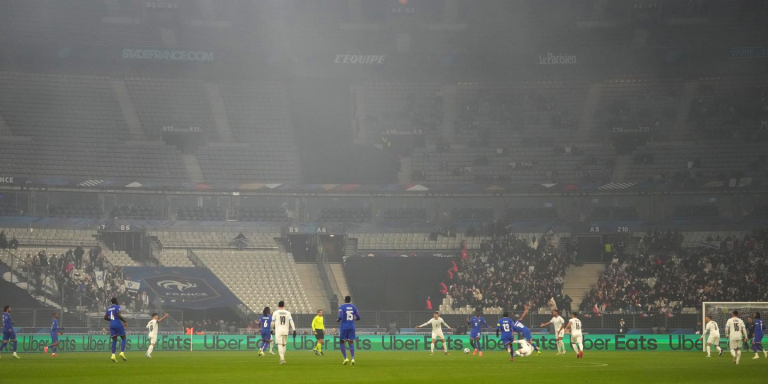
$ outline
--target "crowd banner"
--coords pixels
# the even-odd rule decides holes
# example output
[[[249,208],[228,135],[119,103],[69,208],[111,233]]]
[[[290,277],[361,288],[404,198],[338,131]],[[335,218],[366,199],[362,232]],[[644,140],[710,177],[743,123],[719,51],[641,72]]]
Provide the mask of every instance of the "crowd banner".
[[[699,335],[584,335],[584,350],[589,351],[692,351],[701,352],[702,342]],[[256,351],[262,343],[259,335],[180,335],[159,335],[154,351]],[[357,352],[374,351],[430,351],[431,335],[360,335],[356,341]],[[108,335],[65,335],[60,336],[59,351],[63,353],[70,352],[111,352],[111,343]],[[50,344],[50,336],[41,334],[19,334],[18,339],[18,352],[42,352],[45,346]],[[316,344],[314,336],[300,335],[295,338],[288,337],[288,350],[312,350]],[[149,345],[149,338],[145,335],[127,335],[126,351],[145,351]],[[469,338],[465,335],[446,335],[446,342],[450,351],[461,351],[465,348],[470,348]],[[535,335],[532,340],[544,351],[557,351],[555,335]],[[484,335],[482,341],[485,350],[503,351],[504,348],[499,339],[492,335]],[[335,335],[326,337],[323,348],[327,351],[339,350],[339,338]],[[566,335],[564,342],[568,345],[570,336]],[[437,341],[437,347],[442,349],[442,341]],[[720,345],[726,345],[727,340],[723,338]]]

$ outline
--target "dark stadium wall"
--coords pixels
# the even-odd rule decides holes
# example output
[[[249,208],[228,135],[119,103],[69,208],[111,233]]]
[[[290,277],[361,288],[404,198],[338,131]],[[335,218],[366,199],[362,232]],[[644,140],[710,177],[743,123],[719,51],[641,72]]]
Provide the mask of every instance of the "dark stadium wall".
[[[426,310],[425,302],[429,295],[432,299],[433,308],[437,309],[441,301],[440,283],[447,280],[447,271],[451,264],[451,258],[425,257],[353,257],[347,259],[344,264],[345,274],[349,286],[354,295],[353,299],[360,310]]]
[[[294,79],[288,86],[291,120],[295,130],[304,181],[310,183],[390,183],[396,180],[398,162],[393,154],[367,144],[353,145],[352,112],[353,107],[350,92],[351,80],[342,78],[308,79]]]

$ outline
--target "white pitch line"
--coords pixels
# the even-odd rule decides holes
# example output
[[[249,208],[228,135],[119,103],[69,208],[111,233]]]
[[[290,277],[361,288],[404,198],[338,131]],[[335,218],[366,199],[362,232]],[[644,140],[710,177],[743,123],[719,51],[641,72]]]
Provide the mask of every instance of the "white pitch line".
[[[606,363],[585,362],[584,362],[583,364],[589,364],[587,365],[571,366],[567,366],[565,367],[574,368],[588,368],[601,367],[608,366],[608,364]]]

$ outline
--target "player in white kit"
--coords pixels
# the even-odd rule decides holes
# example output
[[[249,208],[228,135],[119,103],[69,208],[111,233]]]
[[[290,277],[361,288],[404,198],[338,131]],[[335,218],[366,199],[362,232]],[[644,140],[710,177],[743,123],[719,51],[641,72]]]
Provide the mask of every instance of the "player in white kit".
[[[738,311],[732,311],[732,316],[726,323],[726,335],[729,339],[729,347],[734,363],[738,365],[741,355],[741,347],[742,343],[747,341],[747,331],[744,323],[738,316]]]
[[[515,351],[515,356],[522,357],[526,357],[531,355],[534,350],[532,345],[530,344],[524,338],[511,342],[514,344],[519,344],[520,348]]]
[[[566,352],[563,340],[564,333],[563,324],[565,323],[564,319],[560,316],[558,310],[552,310],[552,319],[548,322],[541,324],[540,327],[545,327],[551,324],[556,332],[556,337],[557,343],[558,355],[566,354]]]
[[[710,346],[715,344],[715,348],[718,350],[719,356],[722,356],[722,350],[719,345],[720,343],[720,332],[718,326],[716,322],[712,320],[711,316],[707,315],[705,318],[706,323],[704,331],[702,335],[702,340],[706,340],[706,347],[707,357],[711,357],[711,350]],[[709,336],[707,337],[707,333]]]
[[[432,325],[432,335],[431,352],[431,356],[434,352],[435,344],[439,338],[443,343],[444,349],[444,353],[448,356],[447,344],[443,334],[442,327],[445,326],[449,331],[453,329],[440,317],[438,312],[436,310],[433,315],[434,317],[427,322],[421,325],[414,327],[416,328],[425,327],[428,325]]]
[[[278,303],[278,310],[273,313],[272,320],[272,330],[273,328],[280,359],[279,364],[285,364],[285,356],[287,340],[288,335],[292,333],[295,340],[296,334],[296,328],[291,316],[291,313],[285,309],[285,304],[283,300]]]
[[[148,330],[148,336],[150,340],[150,345],[146,353],[146,357],[150,358],[157,340],[159,324],[163,321],[169,316],[166,312],[163,317],[158,319],[158,313],[153,313],[151,319],[146,326]]]
[[[562,328],[564,332],[570,329],[571,336],[570,340],[572,347],[577,354],[577,358],[583,358],[583,341],[582,326],[581,322],[578,318],[578,313],[572,311],[571,318],[566,326]]]

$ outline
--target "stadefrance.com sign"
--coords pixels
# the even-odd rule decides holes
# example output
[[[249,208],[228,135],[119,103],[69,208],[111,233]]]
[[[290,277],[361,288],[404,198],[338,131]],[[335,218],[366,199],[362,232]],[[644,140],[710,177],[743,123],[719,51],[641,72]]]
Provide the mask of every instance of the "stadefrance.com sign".
[[[703,346],[699,335],[585,335],[583,344],[586,351],[701,351]],[[255,351],[260,347],[261,337],[256,335],[193,335],[159,335],[154,351]],[[430,351],[431,335],[361,335],[355,342],[356,351]],[[64,352],[104,352],[111,351],[111,343],[108,335],[62,335],[59,339],[59,351]],[[34,335],[18,335],[18,352],[41,352],[50,342],[50,336],[36,334]],[[288,350],[311,350],[317,345],[313,336],[302,335],[288,338]],[[127,338],[126,351],[144,351],[150,345],[147,335],[129,335]],[[465,335],[446,335],[446,341],[449,351],[459,351],[470,347],[469,338]],[[556,338],[552,335],[538,335],[533,337],[533,341],[544,351],[557,351]],[[497,337],[490,335],[483,335],[482,342],[485,350],[504,351],[504,346]],[[332,351],[339,350],[339,336],[327,336],[324,342],[323,349]],[[565,336],[564,342],[569,345],[569,335]],[[442,349],[442,342],[438,341],[435,346]],[[722,346],[727,341],[722,339]]]
[[[142,60],[167,61],[203,62],[212,62],[214,58],[213,52],[203,51],[168,50],[148,49],[138,49],[126,48],[122,50],[122,57],[127,60],[131,59]]]

